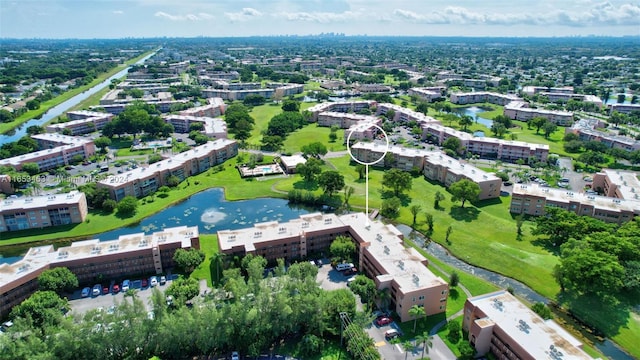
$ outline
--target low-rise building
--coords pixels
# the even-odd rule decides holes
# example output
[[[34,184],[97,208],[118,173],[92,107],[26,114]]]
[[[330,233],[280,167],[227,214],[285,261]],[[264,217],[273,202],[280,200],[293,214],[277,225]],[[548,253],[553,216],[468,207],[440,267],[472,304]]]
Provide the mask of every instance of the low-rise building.
[[[30,136],[37,141],[42,150],[13,157],[0,160],[0,166],[11,166],[18,170],[22,169],[23,164],[28,163],[37,163],[41,172],[57,168],[61,166],[69,165],[72,160],[75,156],[80,156],[84,159],[89,157],[95,154],[95,146],[93,140],[85,138],[69,136],[55,133],[43,133]]]
[[[446,88],[442,87],[416,87],[408,89],[408,95],[414,95],[425,101],[430,102],[443,97],[443,93]]]
[[[37,277],[45,270],[60,267],[66,267],[77,276],[80,284],[93,284],[101,278],[106,280],[117,279],[128,276],[138,276],[163,273],[174,266],[173,255],[177,249],[200,248],[198,227],[181,226],[167,229],[148,235],[142,233],[123,235],[115,240],[101,241],[97,239],[75,242],[70,245],[56,249],[51,245],[30,248],[26,255],[20,260],[11,264],[0,264],[0,293],[3,301],[0,302],[0,316],[8,315],[12,307],[20,303],[38,289]]]
[[[558,87],[531,86],[526,86],[522,88],[522,93],[531,96],[543,92],[549,92],[553,93],[570,95],[574,93],[574,89],[572,86]]]
[[[407,123],[413,121],[417,122],[420,126],[424,126],[426,124],[438,124],[441,122],[432,117],[416,111],[398,105],[387,103],[380,103],[377,107],[376,115],[381,115],[386,114],[389,110],[393,110],[395,114],[392,121],[399,122]]]
[[[604,125],[601,121],[597,119],[584,118],[575,122],[572,127],[565,129],[565,133],[573,133],[579,136],[579,139],[583,141],[596,141],[605,144],[607,147],[621,149],[627,151],[631,151],[640,150],[640,141],[636,140],[632,137],[613,134],[604,129]]]
[[[611,114],[615,111],[615,112],[628,114],[634,111],[639,112],[640,110],[640,104],[621,104],[618,103],[614,104],[607,105],[610,109]]]
[[[84,221],[88,213],[86,197],[83,192],[75,191],[69,192],[71,193],[29,197],[9,198],[0,200],[0,232],[13,231],[81,223]]]
[[[504,106],[504,115],[514,120],[527,121],[535,117],[542,117],[560,126],[571,126],[573,123],[573,112],[529,108],[527,103],[522,101],[514,101]]]
[[[552,320],[545,320],[522,303],[506,290],[491,293],[468,298],[465,303],[462,328],[468,335],[468,340],[476,351],[478,356],[483,356],[490,352],[498,359],[516,359],[529,360],[552,359],[575,360],[589,360],[593,359],[581,348],[583,344]]]
[[[305,164],[307,160],[305,157],[300,154],[296,154],[289,156],[280,156],[280,162],[282,167],[287,174],[292,174],[296,173],[296,168],[298,164]]]
[[[238,145],[236,141],[225,139],[217,139],[148,166],[139,167],[117,175],[110,175],[105,179],[98,182],[96,187],[108,189],[111,199],[119,201],[126,196],[142,197],[155,192],[162,186],[167,185],[167,177],[174,175],[181,181],[190,176],[196,175],[237,155],[238,151]]]
[[[227,138],[227,129],[226,122],[221,118],[217,118],[171,114],[163,116],[164,122],[171,124],[174,128],[175,132],[180,133],[189,133],[190,125],[194,123],[201,123],[203,127],[202,133],[211,138]]]
[[[623,223],[632,220],[634,216],[640,215],[640,201],[633,199],[624,199],[588,194],[562,189],[558,189],[545,187],[541,187],[536,184],[514,184],[510,208],[510,212],[516,214],[523,214],[537,216],[542,216],[546,214],[545,207],[555,207],[564,209],[575,213],[581,216],[589,216],[606,222]]]
[[[592,188],[605,196],[629,200],[640,200],[640,181],[638,178],[638,173],[627,171],[608,169],[602,169],[601,171],[593,176]]]
[[[238,230],[224,230],[217,232],[220,251],[225,254],[242,256],[250,253],[262,256],[269,260],[281,258],[289,260],[304,258],[311,252],[326,250],[337,236],[349,236],[355,241],[357,250],[358,268],[373,279],[378,289],[390,289],[392,307],[400,317],[400,321],[405,322],[413,319],[408,312],[413,305],[424,307],[427,316],[445,312],[448,293],[448,284],[442,278],[435,276],[426,266],[428,261],[414,249],[403,245],[403,235],[394,226],[371,220],[363,213],[357,213],[342,215],[316,213],[303,215],[286,223],[270,222],[256,224],[252,227]]]
[[[481,103],[486,102],[503,106],[508,104],[513,101],[521,101],[523,100],[516,95],[512,94],[504,94],[489,92],[481,91],[483,92],[459,93],[454,93],[450,95],[450,101],[455,104],[464,104]]]
[[[223,115],[226,109],[226,105],[222,98],[211,97],[213,98],[208,98],[208,104],[184,110],[179,112],[180,115],[190,116],[205,117],[213,117],[211,118],[219,117]]]
[[[332,102],[326,102],[315,105],[307,109],[312,115],[310,121],[317,122],[320,114],[326,112],[354,113],[357,113],[364,109],[370,109],[377,106],[376,102],[372,100],[365,100],[361,101],[354,101]]]
[[[101,130],[108,123],[113,120],[114,114],[91,111],[82,110],[80,111],[75,111],[67,112],[67,116],[70,121],[62,123],[57,123],[46,126],[46,131],[50,133],[61,133],[67,129],[71,132],[71,135],[80,135]]]

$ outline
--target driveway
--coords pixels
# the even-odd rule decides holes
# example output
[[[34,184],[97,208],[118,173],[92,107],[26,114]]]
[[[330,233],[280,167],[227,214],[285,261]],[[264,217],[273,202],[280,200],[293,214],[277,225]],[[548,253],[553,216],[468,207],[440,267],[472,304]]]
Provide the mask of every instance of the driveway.
[[[365,329],[374,341],[376,347],[380,353],[382,358],[386,360],[398,360],[411,359],[413,360],[420,359],[422,355],[422,346],[415,346],[414,349],[406,353],[400,344],[390,344],[384,337],[384,333],[388,330],[393,328],[400,330],[398,326],[394,323],[390,324],[390,325],[379,327],[372,323],[367,329]],[[424,355],[433,359],[454,360],[457,358],[453,353],[437,335],[432,337],[432,342],[433,346],[429,349],[429,353]],[[415,344],[415,342],[412,338],[411,342]]]

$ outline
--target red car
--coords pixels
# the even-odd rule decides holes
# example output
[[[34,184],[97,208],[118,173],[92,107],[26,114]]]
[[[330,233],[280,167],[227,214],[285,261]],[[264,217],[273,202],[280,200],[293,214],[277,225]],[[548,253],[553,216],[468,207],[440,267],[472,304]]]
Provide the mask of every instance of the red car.
[[[109,287],[103,287],[103,294],[108,294],[109,292]]]
[[[117,294],[120,290],[120,288],[118,284],[114,284],[112,290],[114,294]]]
[[[148,282],[146,278],[145,278],[143,279],[142,280],[142,287],[145,288],[148,286]]]
[[[383,317],[379,318],[375,321],[378,326],[382,326],[387,325],[393,322],[393,321],[391,318],[387,317]]]

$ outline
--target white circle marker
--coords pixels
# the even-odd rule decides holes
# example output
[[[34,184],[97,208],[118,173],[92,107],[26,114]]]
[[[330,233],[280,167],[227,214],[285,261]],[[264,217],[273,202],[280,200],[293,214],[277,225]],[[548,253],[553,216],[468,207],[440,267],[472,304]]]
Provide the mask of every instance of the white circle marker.
[[[358,159],[352,154],[350,146],[350,139],[355,129],[350,131],[347,137],[347,150],[351,158],[356,162],[360,164],[365,165],[365,200],[366,226],[369,222],[369,214],[368,207],[369,203],[368,190],[369,181],[368,176],[369,170],[368,172],[369,165],[375,164],[384,159],[389,150],[389,139],[386,133],[382,128],[377,125],[372,126],[376,128],[383,134],[386,141],[386,145],[384,151],[380,157],[374,161],[369,162],[365,162]]]

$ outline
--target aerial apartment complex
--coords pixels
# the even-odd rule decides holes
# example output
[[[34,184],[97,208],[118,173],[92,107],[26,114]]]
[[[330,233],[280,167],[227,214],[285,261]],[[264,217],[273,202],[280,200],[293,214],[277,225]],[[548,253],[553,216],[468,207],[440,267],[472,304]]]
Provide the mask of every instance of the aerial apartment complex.
[[[427,316],[445,312],[448,293],[448,283],[441,278],[436,276],[426,267],[428,261],[414,249],[403,245],[403,235],[394,226],[371,220],[363,213],[342,215],[314,213],[301,216],[286,223],[270,222],[256,224],[252,227],[238,230],[218,230],[218,239],[220,252],[231,255],[244,255],[249,253],[262,256],[271,261],[281,258],[289,260],[304,258],[310,253],[327,249],[337,236],[349,236],[355,241],[357,250],[358,268],[374,279],[377,289],[390,289],[391,298],[391,306],[399,315],[402,322],[414,319],[407,313],[413,305],[423,306]]]
[[[565,133],[573,133],[579,136],[579,139],[583,141],[596,141],[605,144],[607,147],[620,149],[628,151],[640,150],[640,142],[632,137],[613,134],[604,130],[604,123],[597,119],[584,118],[579,120],[571,127],[565,129]]]
[[[40,171],[45,171],[63,166],[68,165],[75,156],[80,156],[84,159],[89,157],[95,154],[95,146],[92,140],[86,138],[74,137],[54,133],[32,134],[30,137],[36,140],[42,150],[13,157],[0,160],[0,166],[12,166],[17,170],[21,170],[24,163],[34,163],[38,164]]]
[[[101,241],[97,239],[75,242],[70,245],[56,249],[51,245],[30,248],[24,258],[12,264],[0,264],[0,316],[6,316],[12,307],[20,303],[38,289],[37,277],[45,270],[60,267],[66,267],[77,276],[80,284],[92,285],[101,278],[107,280],[139,275],[160,274],[174,266],[173,255],[177,249],[199,248],[199,234],[197,226],[191,227],[182,226],[167,229],[148,235],[141,233],[122,235],[117,240]]]
[[[70,121],[62,123],[57,123],[46,126],[46,131],[50,133],[61,133],[67,129],[71,132],[70,135],[76,136],[100,130],[115,117],[113,114],[93,111],[79,110],[81,111],[73,111],[67,112],[67,117]]]
[[[623,104],[617,103],[615,104],[611,104],[607,106],[609,107],[612,114],[615,111],[619,113],[623,113],[628,114],[634,111],[638,112],[639,110],[640,112],[640,104]]]
[[[463,179],[467,179],[479,185],[481,191],[478,198],[482,200],[500,197],[501,179],[492,174],[479,169],[470,164],[465,164],[439,151],[429,151],[418,149],[412,149],[396,146],[391,146],[387,149],[386,144],[360,142],[351,146],[352,155],[361,161],[370,163],[380,159],[372,166],[389,166],[406,171],[410,171],[415,168],[420,170],[426,179],[437,181],[448,187],[453,183]],[[392,155],[392,163],[384,164],[386,160],[382,158],[386,150]]]
[[[454,93],[450,95],[450,101],[455,104],[466,104],[479,103],[486,102],[503,106],[508,104],[513,101],[521,101],[523,100],[516,95],[510,94],[502,94],[498,93],[481,91],[482,92],[458,93]]]
[[[279,98],[302,93],[304,89],[304,84],[283,84],[271,83],[266,85],[269,87],[262,88],[260,83],[230,83],[220,80],[218,81],[214,81],[214,86],[218,86],[218,88],[207,88],[202,90],[203,96],[208,98],[215,97],[231,101],[244,99],[250,95],[258,95],[268,99],[275,97]]]
[[[97,188],[107,188],[111,198],[118,201],[126,196],[143,197],[156,191],[162,186],[167,184],[167,177],[174,175],[181,181],[190,176],[196,175],[237,155],[238,151],[238,145],[236,141],[225,139],[217,139],[217,140],[209,142],[145,167],[140,167],[115,175],[111,175],[97,183]]]
[[[83,222],[88,214],[87,202],[84,192],[72,191],[72,193],[38,196],[0,199],[0,232],[13,231],[71,224]]]
[[[225,111],[227,106],[221,98],[212,97],[207,99],[209,104],[184,110],[179,112],[180,115],[202,117],[213,117],[211,118],[219,117],[223,115]]]
[[[593,360],[582,348],[582,343],[563,329],[553,320],[545,320],[522,303],[505,289],[497,292],[472,297],[467,299],[464,307],[463,330],[468,333],[468,339],[479,356],[483,356],[490,352],[498,359],[511,359],[534,360],[546,359],[559,360]]]
[[[544,96],[551,102],[566,102],[571,99],[586,102],[590,102],[595,103],[598,107],[602,107],[603,103],[601,99],[595,95],[583,94],[574,94],[574,88],[570,86],[566,87],[554,87],[532,86],[526,86],[522,88],[522,93],[530,96],[537,95]]]
[[[504,115],[514,120],[527,121],[536,117],[542,117],[560,126],[569,126],[573,124],[574,117],[572,112],[553,110],[539,109],[529,108],[528,103],[521,101],[514,101],[504,106]]]
[[[447,87],[415,87],[409,89],[408,92],[409,96],[414,95],[425,101],[430,102],[443,97],[443,94]]]
[[[202,133],[211,138],[227,138],[227,130],[226,121],[221,118],[216,118],[200,116],[181,115],[170,114],[162,116],[165,122],[172,125],[176,133],[189,133],[191,124],[196,123],[201,123],[203,127]]]
[[[640,201],[632,199],[623,199],[619,198],[594,195],[562,189],[543,187],[536,184],[514,184],[510,208],[510,212],[516,214],[523,214],[537,216],[546,215],[545,207],[555,207],[564,209],[575,213],[581,216],[589,216],[606,222],[621,223],[632,220],[634,216],[640,215]]]

